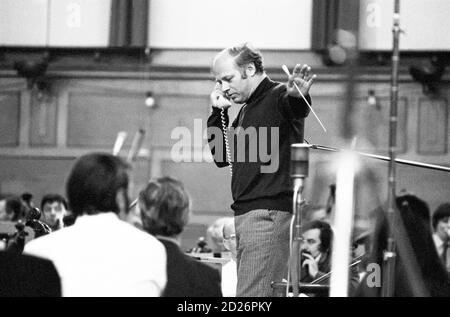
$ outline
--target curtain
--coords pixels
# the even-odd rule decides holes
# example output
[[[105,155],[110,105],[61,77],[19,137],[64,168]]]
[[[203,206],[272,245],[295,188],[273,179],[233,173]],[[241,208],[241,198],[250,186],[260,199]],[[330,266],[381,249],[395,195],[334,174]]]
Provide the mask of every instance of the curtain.
[[[111,16],[109,42],[109,45],[113,47],[143,47],[147,46],[148,26],[148,16],[149,0],[111,0]]]
[[[342,29],[354,32],[358,32],[359,26],[359,0],[314,0],[313,3],[312,50],[324,50],[331,44],[335,44],[335,34],[337,29]]]

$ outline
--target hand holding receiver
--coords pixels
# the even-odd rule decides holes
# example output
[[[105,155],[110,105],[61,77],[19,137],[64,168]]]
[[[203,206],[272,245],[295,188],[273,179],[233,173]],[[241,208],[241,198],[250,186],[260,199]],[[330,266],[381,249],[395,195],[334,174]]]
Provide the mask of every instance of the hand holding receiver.
[[[224,93],[221,88],[221,85],[217,82],[216,85],[210,96],[211,100],[211,103],[213,107],[221,109],[226,109],[230,107],[231,103],[229,99],[227,99]]]

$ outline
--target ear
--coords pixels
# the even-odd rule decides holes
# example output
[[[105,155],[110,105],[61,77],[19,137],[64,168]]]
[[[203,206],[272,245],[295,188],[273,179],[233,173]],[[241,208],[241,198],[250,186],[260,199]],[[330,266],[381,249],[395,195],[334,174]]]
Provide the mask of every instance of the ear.
[[[254,64],[255,63],[250,63],[246,66],[245,71],[246,75],[252,77],[256,74],[256,68]]]

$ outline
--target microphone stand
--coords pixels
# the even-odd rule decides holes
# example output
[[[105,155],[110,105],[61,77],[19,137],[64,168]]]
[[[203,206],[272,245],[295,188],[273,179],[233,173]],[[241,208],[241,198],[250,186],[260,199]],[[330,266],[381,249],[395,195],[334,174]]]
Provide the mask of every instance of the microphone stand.
[[[396,158],[394,162],[406,165],[411,166],[436,170],[447,172],[450,172],[450,167],[414,161],[401,159]],[[355,151],[353,151],[357,154],[364,157],[386,161],[390,161],[390,157],[386,156],[372,154]],[[336,148],[315,144],[310,144],[310,148],[314,149],[333,152],[340,152],[344,150]]]
[[[301,263],[300,254],[300,249],[302,240],[301,235],[302,206],[304,202],[302,198],[302,193],[305,179],[308,175],[309,169],[309,145],[302,143],[297,144],[291,144],[291,177],[293,180],[294,189],[293,198],[293,213],[290,228],[290,239],[289,243],[290,249],[290,253],[287,284],[286,291],[286,297],[288,296],[289,290],[289,282],[292,275],[293,297],[299,297],[299,284],[301,279],[300,274]]]
[[[393,45],[391,87],[391,100],[389,133],[389,155],[390,157],[388,179],[388,210],[387,214],[388,226],[388,233],[387,248],[384,253],[382,274],[383,274],[381,295],[384,297],[393,297],[395,289],[395,266],[396,256],[395,245],[396,245],[394,229],[396,225],[396,166],[395,161],[396,157],[397,137],[397,114],[398,92],[398,79],[399,55],[399,39],[401,30],[399,25],[400,17],[400,0],[395,0],[394,4],[393,25]]]
[[[305,201],[302,198],[302,194],[303,188],[304,178],[296,178],[294,181],[293,209],[293,214],[294,230],[291,253],[290,258],[290,269],[292,278],[292,282],[293,296],[298,298],[299,294],[299,286],[301,278],[300,274],[301,270],[301,256],[300,252],[301,242],[301,210]],[[289,280],[287,284],[289,285]]]

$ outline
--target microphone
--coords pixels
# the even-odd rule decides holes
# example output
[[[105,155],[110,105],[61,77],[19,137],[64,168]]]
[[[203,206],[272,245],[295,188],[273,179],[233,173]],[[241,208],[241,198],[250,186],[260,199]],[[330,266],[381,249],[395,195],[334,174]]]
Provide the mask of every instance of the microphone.
[[[294,182],[294,186],[302,187],[304,179],[309,176],[309,153],[310,145],[303,143],[296,143],[291,145],[291,176]]]

